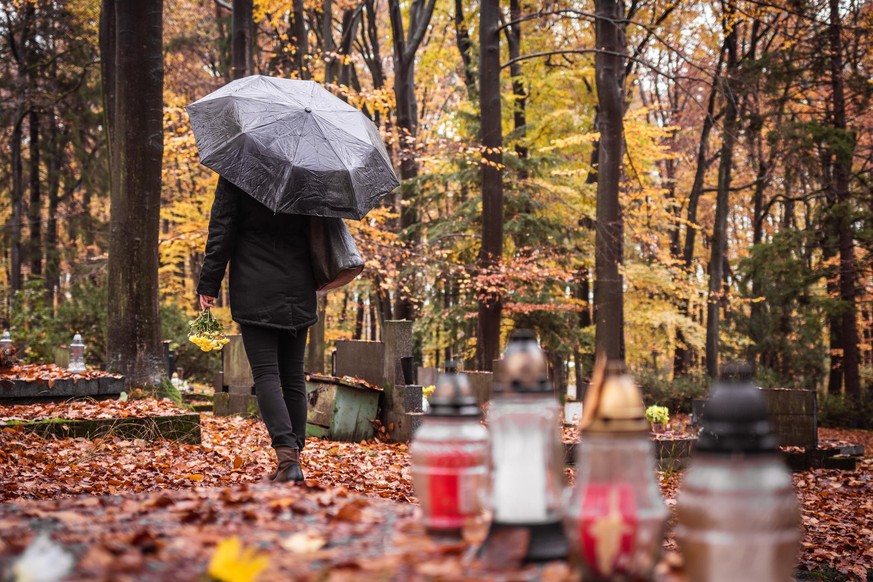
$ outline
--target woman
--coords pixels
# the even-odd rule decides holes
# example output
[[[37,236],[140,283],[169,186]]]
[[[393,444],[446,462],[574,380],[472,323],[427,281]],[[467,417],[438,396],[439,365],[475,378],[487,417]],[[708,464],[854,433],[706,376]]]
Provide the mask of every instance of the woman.
[[[303,362],[308,327],[317,321],[315,284],[310,263],[308,235],[309,218],[301,215],[276,214],[224,178],[219,179],[211,212],[205,257],[197,290],[202,308],[212,307],[219,291],[226,267],[230,261],[230,304],[233,320],[240,325],[244,345],[252,370],[259,409],[269,433],[278,459],[278,469],[270,476],[272,481],[303,481],[299,455],[305,443],[307,408]]]

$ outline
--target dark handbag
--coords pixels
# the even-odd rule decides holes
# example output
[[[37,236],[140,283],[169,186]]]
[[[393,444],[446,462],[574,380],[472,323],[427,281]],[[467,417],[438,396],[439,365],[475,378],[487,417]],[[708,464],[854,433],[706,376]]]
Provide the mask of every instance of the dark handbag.
[[[319,217],[311,216],[310,220],[309,235],[311,262],[317,291],[325,291],[346,285],[358,276],[364,268],[364,261],[352,236],[343,219],[331,217]]]

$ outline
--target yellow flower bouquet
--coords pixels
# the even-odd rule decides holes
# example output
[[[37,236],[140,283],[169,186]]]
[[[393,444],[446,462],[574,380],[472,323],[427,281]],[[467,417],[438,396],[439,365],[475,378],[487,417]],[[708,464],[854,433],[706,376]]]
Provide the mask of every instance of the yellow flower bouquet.
[[[220,351],[229,341],[222,329],[220,322],[215,318],[210,309],[207,308],[201,312],[199,316],[189,324],[191,329],[188,335],[189,340],[200,348],[203,352],[216,351]]]

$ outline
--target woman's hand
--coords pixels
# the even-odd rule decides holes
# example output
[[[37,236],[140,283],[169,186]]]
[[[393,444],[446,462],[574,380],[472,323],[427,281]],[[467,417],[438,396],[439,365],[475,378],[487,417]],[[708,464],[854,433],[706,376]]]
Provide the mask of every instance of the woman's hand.
[[[204,310],[213,307],[215,302],[216,298],[200,294],[199,297],[200,306],[202,310]]]

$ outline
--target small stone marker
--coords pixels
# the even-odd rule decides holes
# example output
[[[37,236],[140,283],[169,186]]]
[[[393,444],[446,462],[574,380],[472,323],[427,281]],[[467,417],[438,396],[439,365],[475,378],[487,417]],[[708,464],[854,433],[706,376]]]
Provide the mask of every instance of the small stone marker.
[[[230,416],[234,415],[253,416],[258,414],[257,402],[253,392],[254,382],[251,370],[245,350],[241,335],[227,335],[229,341],[222,350],[222,360],[223,370],[216,378],[216,390],[213,402],[213,413],[217,416]]]

